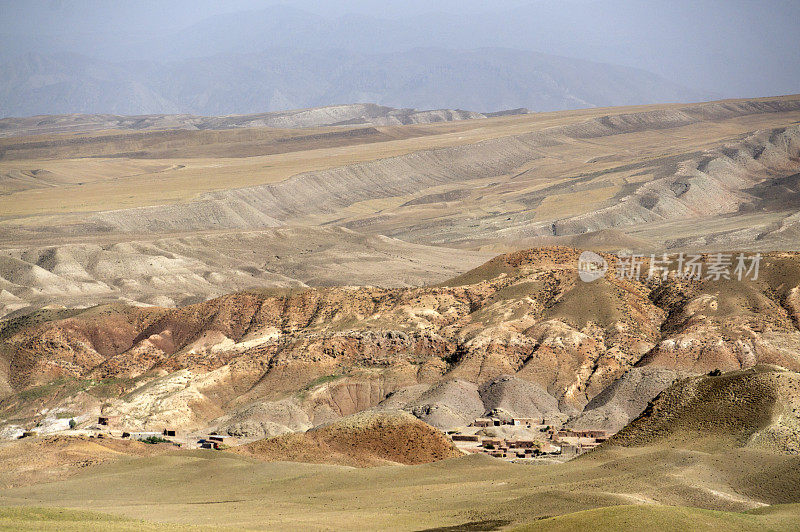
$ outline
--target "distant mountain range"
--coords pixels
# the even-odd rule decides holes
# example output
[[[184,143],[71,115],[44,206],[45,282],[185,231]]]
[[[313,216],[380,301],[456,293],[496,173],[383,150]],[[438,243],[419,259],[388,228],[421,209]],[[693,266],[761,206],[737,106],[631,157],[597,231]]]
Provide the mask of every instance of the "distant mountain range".
[[[314,50],[345,50],[357,53],[386,54],[426,47],[459,50],[495,47],[539,52],[643,69],[676,83],[713,92],[713,99],[758,97],[797,93],[800,86],[800,48],[796,44],[796,25],[790,21],[800,19],[800,3],[795,0],[674,0],[667,2],[632,2],[628,0],[520,0],[516,2],[416,1],[387,4],[373,0],[349,0],[345,2],[315,2],[311,0],[271,0],[280,6],[264,0],[205,0],[113,2],[102,0],[50,0],[46,1],[0,2],[0,64],[28,52],[46,54],[70,52],[111,62],[149,60],[167,62],[229,54],[256,53],[280,47]],[[451,107],[457,104],[446,102],[435,107]]]
[[[228,53],[163,62],[145,61],[108,62],[73,53],[49,54],[25,53],[0,65],[0,117],[77,113],[101,113],[130,115],[183,113],[208,116],[265,112],[369,101],[384,106],[424,109],[456,108],[484,112],[523,107],[536,111],[544,111],[663,102],[681,102],[707,99],[709,95],[674,84],[652,73],[637,69],[531,52],[494,48],[465,51],[436,48],[419,48],[407,51],[370,54],[339,50],[310,51],[291,48],[274,48],[255,54]]]

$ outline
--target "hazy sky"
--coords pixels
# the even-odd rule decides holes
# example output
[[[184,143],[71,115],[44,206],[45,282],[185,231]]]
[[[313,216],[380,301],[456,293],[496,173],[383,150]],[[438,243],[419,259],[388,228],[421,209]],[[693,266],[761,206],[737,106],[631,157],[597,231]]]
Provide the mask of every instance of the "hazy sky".
[[[99,20],[108,28],[169,29],[185,28],[206,18],[221,14],[265,9],[278,5],[288,6],[324,16],[340,16],[349,13],[388,18],[404,18],[439,11],[456,15],[466,13],[499,12],[531,4],[531,0],[404,0],[396,2],[387,2],[380,0],[301,0],[279,1],[239,0],[142,0],[138,1],[110,0],[0,0],[0,32],[41,29],[43,23],[47,27],[64,28],[64,23],[81,20],[94,23]],[[586,2],[594,0],[575,0]]]
[[[265,2],[254,0],[143,0],[132,2],[104,0],[0,0],[0,60],[28,52],[44,53],[73,52],[115,62],[132,59],[158,61],[231,53],[260,52],[271,47],[346,49],[363,53],[400,51],[418,47],[465,49],[500,47],[541,52],[640,68],[660,75],[675,83],[727,97],[750,97],[800,92],[800,46],[797,41],[800,0],[406,0],[394,2],[367,0]]]

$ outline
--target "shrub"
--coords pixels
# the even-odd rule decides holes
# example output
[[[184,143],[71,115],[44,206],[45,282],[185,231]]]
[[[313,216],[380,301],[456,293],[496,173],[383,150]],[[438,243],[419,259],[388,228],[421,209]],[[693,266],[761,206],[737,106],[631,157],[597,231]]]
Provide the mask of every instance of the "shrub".
[[[708,373],[708,376],[715,377],[720,376],[722,375],[722,371],[718,368],[713,370]]]
[[[74,429],[77,427],[77,423],[74,419],[70,419],[69,422],[69,427],[70,429]]]
[[[139,440],[145,443],[152,444],[165,443],[169,443],[169,440],[166,439],[158,436],[150,436],[149,437]]]

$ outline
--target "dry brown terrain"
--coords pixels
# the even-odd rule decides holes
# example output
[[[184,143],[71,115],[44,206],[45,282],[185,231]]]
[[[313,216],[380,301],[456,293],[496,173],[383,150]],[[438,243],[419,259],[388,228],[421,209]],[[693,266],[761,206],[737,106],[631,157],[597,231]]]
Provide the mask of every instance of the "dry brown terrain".
[[[639,446],[659,444],[663,445],[686,446],[688,441],[693,449],[717,452],[727,449],[743,447],[794,455],[800,454],[800,379],[798,374],[779,367],[758,365],[754,367],[717,376],[696,377],[684,379],[661,393],[638,418],[613,437],[608,445]]]
[[[236,452],[263,460],[337,464],[355,466],[368,466],[401,464],[410,465],[426,463],[463,456],[444,434],[407,413],[396,412],[362,412],[305,432],[291,433],[262,440],[232,449]]]
[[[797,526],[796,506],[798,489],[797,389],[800,354],[800,96],[487,117],[452,115],[373,117],[329,121],[325,114],[238,118],[203,125],[192,117],[150,117],[138,126],[117,117],[64,117],[40,124],[24,120],[10,127],[39,134],[0,138],[0,368],[0,437],[10,441],[29,429],[39,436],[3,444],[0,504],[62,506],[172,523],[275,529],[382,528],[407,530],[479,522],[485,528],[546,524],[556,530],[587,519],[617,523],[643,518],[673,522],[721,523],[731,529]],[[499,463],[487,457],[457,457],[443,433],[495,410],[578,428],[623,429],[609,444],[565,464],[538,467]],[[763,252],[758,278],[626,279],[617,273],[620,252]],[[100,415],[112,415],[124,428],[233,436],[248,444],[237,452],[193,451],[74,437],[55,437],[74,419],[79,429],[90,429]],[[610,272],[590,284],[578,279],[578,256],[583,249],[601,250]],[[267,120],[293,120],[291,129],[266,128]],[[47,511],[8,519],[52,519]]]
[[[172,445],[166,444],[149,445],[144,443],[118,439],[65,436],[51,436],[12,442],[6,441],[0,447],[0,485],[4,489],[19,486],[63,480],[89,467],[127,457],[142,457],[155,456],[173,450]]]
[[[403,125],[321,127],[291,130],[245,127],[227,130],[124,130],[11,137],[0,140],[0,314],[55,304],[72,306],[119,300],[164,305],[182,304],[256,286],[293,286],[339,284],[397,286],[438,282],[475,266],[494,254],[531,246],[559,244],[604,250],[737,249],[796,250],[799,98],[784,97],[687,105],[665,105],[502,116],[479,119]]]
[[[244,128],[310,128],[326,126],[379,125],[399,125],[467,120],[528,113],[526,109],[515,109],[484,114],[470,111],[443,109],[424,111],[413,109],[399,109],[371,104],[351,104],[255,114],[233,115],[214,117],[166,114],[131,116],[74,114],[64,115],[51,115],[0,119],[0,137],[26,136],[65,133],[85,133],[93,131],[116,130],[153,131],[176,130],[201,130],[205,131]]]
[[[3,430],[53,426],[60,412],[69,412],[87,422],[100,413],[119,415],[125,427],[161,430],[165,425],[195,432],[209,427],[237,437],[256,438],[311,428],[369,408],[401,408],[442,429],[462,426],[496,407],[520,417],[573,417],[571,424],[618,430],[644,409],[648,400],[682,376],[772,364],[799,371],[800,259],[797,253],[774,253],[763,256],[758,279],[627,279],[617,276],[617,257],[606,255],[612,266],[605,278],[587,284],[577,278],[578,250],[554,247],[503,255],[438,287],[392,289],[353,287],[275,289],[240,293],[177,309],[108,305],[85,310],[43,311],[4,321],[0,336]]]
[[[766,437],[797,421],[797,373],[762,366],[749,370],[679,381],[663,393],[640,419],[607,444],[563,465],[524,466],[477,455],[414,466],[397,465],[367,468],[264,461],[234,452],[214,451],[180,451],[135,457],[128,455],[86,467],[67,479],[49,483],[35,482],[2,490],[0,504],[13,506],[3,512],[18,521],[41,520],[55,529],[60,518],[69,523],[79,517],[59,516],[56,509],[36,510],[39,514],[18,506],[58,506],[102,512],[120,517],[160,522],[253,529],[364,529],[413,530],[450,526],[471,530],[523,529],[572,530],[589,526],[623,530],[674,529],[713,530],[792,530],[798,527],[800,460],[796,451],[763,445]],[[18,456],[33,460],[32,449],[42,452],[65,443],[50,439],[22,450],[17,442]],[[128,529],[129,522],[104,523],[109,530]],[[112,519],[95,514],[81,516],[86,520]],[[678,405],[678,409],[663,408],[666,401]]]

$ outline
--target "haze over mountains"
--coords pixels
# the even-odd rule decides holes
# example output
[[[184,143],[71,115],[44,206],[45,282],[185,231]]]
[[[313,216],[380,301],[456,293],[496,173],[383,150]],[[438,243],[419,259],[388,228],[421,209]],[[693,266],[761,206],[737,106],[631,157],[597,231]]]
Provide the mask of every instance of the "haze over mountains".
[[[715,0],[659,2],[572,0],[502,0],[490,3],[474,1],[405,2],[393,6],[368,0],[328,3],[300,0],[274,5],[256,0],[236,0],[222,4],[206,0],[163,3],[150,0],[127,5],[108,4],[99,0],[77,2],[61,1],[0,2],[0,54],[12,57],[29,51],[47,54],[57,50],[87,55],[108,61],[153,59],[167,61],[220,54],[241,53],[283,46],[309,50],[338,49],[377,53],[393,53],[420,47],[459,49],[501,47],[542,52],[641,68],[666,77],[670,81],[716,93],[724,97],[763,96],[796,92],[799,80],[800,52],[794,42],[795,30],[786,21],[800,19],[800,4],[791,0]]]
[[[260,53],[217,55],[166,62],[146,61],[111,63],[75,54],[26,54],[0,66],[0,116],[82,113],[145,114],[166,113],[187,113],[205,115],[242,114],[361,102],[422,109],[457,108],[486,112],[522,107],[541,111],[660,102],[702,100],[706,94],[688,89],[646,71],[536,53],[493,48],[467,51],[429,48],[382,54],[368,54],[338,50],[303,51],[295,48],[273,48]]]
[[[181,113],[208,115],[262,112],[358,102],[423,109],[459,108],[482,112],[521,107],[542,111],[588,107],[706,100],[716,97],[762,96],[794,93],[800,84],[800,53],[783,21],[800,17],[797,3],[785,1],[763,3],[706,1],[624,5],[620,2],[502,2],[489,11],[485,4],[414,6],[403,11],[376,9],[374,2],[349,3],[337,11],[304,4],[267,6],[260,2],[240,1],[221,7],[201,2],[191,5],[194,16],[174,16],[175,6],[159,6],[154,3],[109,7],[100,2],[0,4],[0,82],[0,117],[80,112],[126,114]]]

